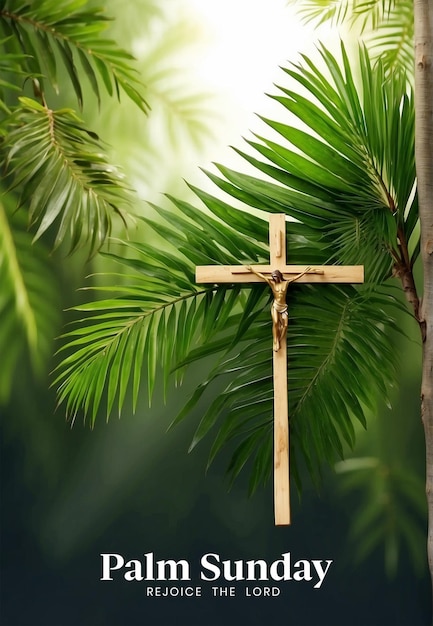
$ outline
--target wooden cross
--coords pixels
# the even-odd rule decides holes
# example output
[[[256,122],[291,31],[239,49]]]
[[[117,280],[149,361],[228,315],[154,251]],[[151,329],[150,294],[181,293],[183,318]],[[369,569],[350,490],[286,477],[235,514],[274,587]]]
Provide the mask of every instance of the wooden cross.
[[[269,231],[270,265],[242,266],[196,266],[196,283],[250,283],[261,282],[265,280],[254,272],[270,277],[275,270],[279,270],[286,281],[295,280],[300,283],[362,283],[364,279],[364,266],[338,266],[334,265],[312,266],[286,265],[286,230],[284,214],[269,214]],[[274,503],[275,525],[290,525],[289,439],[288,402],[287,367],[287,344],[285,333],[280,342],[279,350],[273,352],[274,410]]]

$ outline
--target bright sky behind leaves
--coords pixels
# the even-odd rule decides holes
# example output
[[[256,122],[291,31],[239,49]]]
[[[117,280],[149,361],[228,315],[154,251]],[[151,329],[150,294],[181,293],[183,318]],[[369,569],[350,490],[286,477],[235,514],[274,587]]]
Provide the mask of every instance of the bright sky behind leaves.
[[[200,23],[205,35],[202,54],[196,61],[196,70],[203,83],[219,94],[225,110],[221,111],[223,119],[222,132],[227,133],[227,141],[232,142],[238,137],[237,146],[250,128],[257,127],[256,113],[267,114],[277,106],[264,94],[277,92],[272,83],[284,81],[284,75],[280,66],[299,59],[299,51],[305,52],[314,38],[312,28],[301,24],[292,7],[288,7],[286,0],[185,0],[186,5]]]
[[[203,162],[196,165],[207,167],[210,160],[243,169],[249,166],[227,146],[233,145],[242,149],[247,147],[242,137],[251,137],[251,131],[269,135],[272,131],[257,119],[257,114],[283,120],[286,114],[281,106],[265,94],[278,92],[274,84],[289,86],[289,77],[281,70],[281,66],[288,67],[291,62],[300,62],[300,53],[316,54],[315,47],[320,39],[332,47],[339,39],[335,29],[330,43],[329,27],[314,28],[312,24],[302,23],[293,6],[288,4],[287,0],[182,0],[185,11],[192,16],[203,35],[203,40],[198,54],[193,60],[194,70],[203,86],[218,95],[218,119],[215,124],[218,136],[216,142],[210,145]]]
[[[275,83],[289,87],[289,78],[280,67],[300,62],[300,53],[314,54],[318,40],[328,33],[301,22],[292,5],[288,5],[287,0],[163,0],[164,10],[173,24],[182,24],[184,29],[179,36],[185,40],[180,42],[170,67],[177,72],[176,81],[179,85],[179,93],[191,84],[197,93],[207,93],[211,96],[206,104],[204,120],[212,135],[198,152],[190,141],[183,142],[181,156],[168,148],[163,151],[164,168],[160,168],[147,179],[142,194],[146,196],[173,185],[173,181],[185,179],[197,185],[208,187],[209,180],[200,172],[200,168],[212,169],[212,161],[237,169],[249,169],[247,162],[239,157],[229,146],[247,150],[243,137],[252,138],[252,132],[273,134],[259,119],[257,115],[283,120],[287,114],[281,106],[266,95],[278,93]],[[150,129],[155,144],[162,147],[164,143],[164,121],[158,123],[158,100],[152,115]],[[145,57],[149,41],[144,37],[133,51],[139,55],[142,45]],[[165,36],[164,30],[152,31],[153,42]]]

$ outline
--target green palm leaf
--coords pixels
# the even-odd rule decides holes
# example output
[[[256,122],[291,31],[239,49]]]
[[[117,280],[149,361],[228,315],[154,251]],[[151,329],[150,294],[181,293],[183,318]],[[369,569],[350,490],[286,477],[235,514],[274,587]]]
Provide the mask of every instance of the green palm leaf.
[[[81,305],[76,309],[92,316],[78,320],[79,326],[66,334],[67,344],[60,350],[69,353],[59,367],[55,384],[59,386],[59,402],[65,401],[68,413],[74,418],[80,409],[89,414],[93,424],[103,397],[107,398],[107,413],[112,410],[117,400],[117,409],[121,411],[127,387],[132,376],[133,404],[137,404],[143,361],[147,366],[147,394],[150,401],[158,371],[182,370],[193,362],[220,353],[222,359],[198,389],[174,423],[181,421],[204,395],[211,398],[221,379],[232,378],[229,385],[206,410],[194,436],[191,449],[213,429],[215,434],[210,456],[211,461],[224,444],[237,442],[229,469],[233,480],[252,458],[251,492],[266,480],[270,472],[270,455],[272,448],[272,355],[267,292],[260,284],[244,289],[232,285],[202,288],[193,284],[193,267],[197,246],[201,252],[203,262],[236,263],[236,257],[228,257],[218,238],[218,228],[230,228],[198,213],[197,222],[203,221],[203,228],[195,226],[183,215],[158,211],[167,218],[167,225],[151,225],[187,257],[165,251],[160,254],[145,244],[126,244],[134,254],[133,258],[110,255],[135,273],[128,276],[128,285],[117,285],[117,297]],[[289,344],[292,429],[294,446],[293,471],[299,476],[300,456],[317,476],[321,460],[331,461],[342,456],[341,438],[352,445],[354,440],[353,416],[365,425],[364,411],[374,403],[374,389],[386,394],[387,382],[392,376],[390,349],[384,327],[393,325],[392,316],[384,311],[389,299],[368,290],[364,293],[332,286],[318,297],[317,288],[294,294],[291,301],[292,323]],[[252,240],[232,231],[231,238],[238,246],[237,254],[240,259],[251,249]],[[374,304],[376,312],[370,313],[368,339],[358,337],[358,325],[364,324],[367,312]],[[347,369],[355,367],[358,373],[347,388]],[[114,289],[106,286],[97,288],[101,292]],[[339,392],[328,392],[336,384]],[[257,240],[257,252],[263,245]],[[312,422],[310,415],[321,418]]]
[[[66,334],[68,342],[61,350],[70,352],[61,365],[55,383],[59,385],[59,401],[66,400],[68,414],[75,416],[79,409],[89,412],[94,423],[103,394],[107,394],[107,416],[112,411],[116,397],[119,413],[122,408],[128,384],[132,381],[133,403],[135,407],[138,398],[143,362],[147,365],[147,397],[151,402],[156,376],[161,368],[165,373],[165,379],[174,366],[184,360],[195,340],[207,341],[211,336],[232,327],[236,319],[232,311],[239,293],[239,288],[218,291],[212,286],[202,288],[194,284],[194,264],[198,254],[203,262],[236,263],[236,256],[229,254],[223,245],[216,239],[222,230],[234,237],[236,231],[216,222],[210,218],[202,225],[196,225],[187,217],[158,209],[159,213],[167,218],[167,226],[145,220],[157,233],[171,243],[183,256],[167,251],[160,253],[151,246],[141,243],[124,244],[133,256],[127,257],[111,253],[107,255],[128,267],[130,284],[110,287],[95,287],[97,292],[117,292],[116,297],[81,305],[77,310],[90,313],[92,317],[79,320],[79,327]],[[252,251],[252,242],[246,238],[235,252],[242,255],[242,249]],[[185,203],[179,203],[187,215],[194,209]],[[184,227],[177,229],[179,222]]]
[[[412,93],[407,94],[407,81],[403,75],[387,80],[382,64],[372,64],[365,49],[361,47],[359,58],[362,85],[357,86],[343,45],[341,67],[335,57],[322,48],[322,56],[327,72],[321,72],[308,58],[304,58],[305,66],[298,65],[285,69],[291,79],[312,95],[310,102],[295,89],[280,88],[284,95],[274,96],[289,112],[307,126],[313,137],[291,125],[265,119],[266,123],[280,134],[285,143],[277,143],[264,137],[248,143],[267,160],[239,151],[253,166],[274,180],[276,184],[218,166],[223,178],[212,175],[212,180],[222,189],[248,205],[274,212],[285,210],[291,217],[312,227],[320,225],[322,237],[330,239],[330,257],[345,263],[364,263],[369,281],[379,282],[390,275],[393,265],[397,274],[402,267],[408,267],[408,249],[417,249],[419,233],[415,227],[417,220],[414,153],[414,117]]]
[[[0,307],[0,351],[2,366],[2,374],[0,378],[0,402],[4,402],[8,396],[18,360],[24,350],[28,354],[35,373],[40,374],[46,371],[48,362],[50,358],[54,336],[60,323],[59,315],[58,288],[49,263],[47,250],[40,245],[31,246],[31,236],[26,230],[25,224],[19,215],[12,216],[2,203],[0,206],[0,282],[1,286]]]
[[[373,55],[380,58],[383,63],[388,74],[399,72],[402,66],[408,74],[412,76],[414,64],[414,59],[413,40],[414,36],[413,3],[409,0],[399,0],[391,10],[370,35],[365,39]]]
[[[288,342],[289,366],[289,396],[293,471],[298,481],[300,465],[306,463],[313,475],[319,477],[322,461],[330,463],[343,456],[343,441],[351,447],[355,443],[355,431],[352,423],[353,417],[366,427],[365,411],[375,405],[377,389],[386,397],[390,382],[394,377],[389,336],[383,332],[383,322],[390,328],[395,327],[388,296],[349,288],[324,286],[294,289],[290,297],[290,319]],[[263,287],[255,287],[253,291],[262,291],[258,314],[254,309],[254,319],[236,352],[218,364],[184,411],[176,418],[175,423],[184,418],[195,404],[200,401],[208,386],[207,397],[216,397],[207,410],[202,406],[203,416],[194,436],[192,448],[206,435],[212,431],[214,436],[209,462],[228,442],[233,447],[231,470],[233,480],[249,459],[253,465],[250,483],[251,492],[267,480],[271,468],[273,396],[272,373],[272,357],[268,307],[262,307],[267,300]],[[232,380],[222,392],[217,392],[220,382],[228,377]],[[202,356],[198,350],[190,355],[188,363]],[[369,323],[369,333],[360,335],[364,330],[366,315]],[[261,457],[264,453],[262,445],[266,439],[266,461]],[[251,446],[244,447],[246,437]]]
[[[298,5],[298,12],[304,19],[306,23],[313,21],[319,25],[329,20],[338,23],[342,23],[347,17],[352,4],[350,0],[288,0],[287,4]]]
[[[336,472],[341,474],[341,487],[345,493],[357,491],[357,499],[361,501],[355,513],[354,520],[351,530],[351,539],[356,547],[354,552],[356,561],[360,561],[382,545],[384,549],[385,569],[389,577],[395,577],[398,570],[399,553],[405,544],[409,550],[415,570],[420,574],[425,569],[425,558],[423,543],[426,506],[423,483],[419,476],[406,467],[402,467],[399,463],[390,463],[377,457],[362,457],[340,462],[336,465]]]
[[[119,96],[121,90],[143,110],[147,111],[147,103],[140,92],[141,84],[137,73],[132,67],[133,56],[121,49],[111,40],[104,38],[103,33],[107,26],[108,19],[99,8],[89,8],[87,0],[70,0],[60,3],[53,0],[40,0],[26,4],[12,0],[5,0],[0,9],[0,30],[7,39],[4,43],[5,53],[16,53],[20,47],[27,56],[24,65],[29,75],[37,79],[41,92],[45,91],[45,78],[58,92],[60,84],[59,76],[67,75],[81,107],[83,102],[83,93],[79,68],[80,64],[99,102],[101,85],[111,95],[115,94]]]
[[[159,130],[155,138],[149,137],[148,140],[155,144],[155,149],[164,143],[161,139],[161,134],[166,134],[171,145],[177,146],[185,135],[189,137],[197,147],[201,146],[206,138],[211,134],[212,122],[215,117],[215,112],[210,108],[214,95],[202,91],[195,83],[188,84],[187,78],[187,70],[180,72],[178,57],[180,44],[186,49],[194,43],[197,38],[197,34],[188,21],[181,20],[168,25],[163,34],[147,42],[148,49],[143,57],[140,68],[151,108],[154,123],[158,124]]]
[[[25,80],[26,75],[21,66],[26,60],[26,55],[20,53],[15,54],[9,54],[7,59],[0,59],[0,107],[5,114],[9,114],[10,111],[6,103],[6,93],[10,91],[15,92],[20,92],[21,88],[16,83],[16,79]],[[3,46],[7,42],[7,38],[0,41],[0,46]],[[3,135],[3,130],[0,126],[0,131]]]
[[[360,0],[288,0],[288,4],[292,4],[299,5],[299,11],[304,17],[307,22],[313,20],[320,23],[330,20],[337,23],[341,23],[347,20],[357,21],[362,20],[364,29],[368,24],[375,28],[398,6],[402,3],[402,0]]]
[[[346,22],[360,27],[373,58],[380,59],[388,75],[398,72],[403,68],[410,76],[413,72],[414,57],[413,50],[413,0],[288,0],[288,4],[297,5],[300,16],[307,22],[313,21],[318,25],[328,21],[341,24]]]
[[[35,240],[52,227],[56,227],[55,248],[65,239],[69,237],[71,250],[86,244],[92,253],[99,248],[111,231],[114,215],[126,222],[127,214],[122,207],[130,202],[130,195],[121,175],[107,160],[97,136],[86,129],[81,121],[72,111],[65,109],[54,111],[28,98],[20,98],[21,106],[10,116],[8,125],[10,129],[3,144],[6,170],[12,182],[12,187],[21,190],[20,205],[28,207],[29,225],[36,230]]]

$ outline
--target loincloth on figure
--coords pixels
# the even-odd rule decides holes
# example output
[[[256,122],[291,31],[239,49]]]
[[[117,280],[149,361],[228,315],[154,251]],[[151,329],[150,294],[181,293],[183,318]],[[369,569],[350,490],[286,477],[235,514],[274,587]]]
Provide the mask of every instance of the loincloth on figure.
[[[277,302],[276,303],[275,299],[272,305],[273,309],[279,313],[287,313],[288,309],[288,305],[286,304],[281,304]]]

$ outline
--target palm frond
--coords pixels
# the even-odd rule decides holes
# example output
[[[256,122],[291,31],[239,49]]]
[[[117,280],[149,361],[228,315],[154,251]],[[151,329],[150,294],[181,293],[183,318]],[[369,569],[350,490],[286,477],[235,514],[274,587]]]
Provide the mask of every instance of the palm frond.
[[[314,22],[319,25],[328,21],[335,23],[340,24],[346,20],[354,0],[288,0],[287,4],[291,4],[298,7],[298,12],[305,22]]]
[[[407,0],[293,0],[288,0],[288,4],[292,4],[298,6],[298,13],[304,17],[305,21],[314,21],[319,24],[329,21],[337,24],[341,24],[346,21],[353,22],[362,21],[362,30],[368,27],[376,30],[383,22],[387,20],[393,11],[398,11]]]
[[[313,21],[318,25],[328,21],[337,24],[345,23],[359,27],[373,59],[380,59],[387,74],[390,75],[403,69],[410,77],[413,72],[413,0],[289,0],[289,4],[296,5],[299,14],[307,22]]]
[[[160,252],[144,244],[126,244],[134,257],[113,256],[135,273],[128,276],[128,284],[96,288],[101,292],[117,290],[117,297],[78,306],[77,310],[89,315],[77,321],[78,327],[66,334],[66,345],[60,350],[67,353],[58,369],[56,380],[60,402],[65,402],[68,414],[74,419],[79,409],[90,416],[93,424],[103,399],[108,414],[116,407],[121,412],[127,389],[132,390],[134,407],[139,397],[142,367],[145,363],[147,396],[150,402],[157,374],[165,376],[165,387],[171,370],[181,378],[186,367],[197,360],[220,354],[221,361],[200,385],[174,423],[179,423],[204,396],[208,398],[223,380],[229,378],[230,383],[204,413],[191,445],[191,449],[219,423],[210,455],[211,461],[224,445],[237,442],[229,470],[233,480],[252,458],[251,492],[266,480],[270,473],[272,442],[272,354],[267,291],[260,284],[241,289],[239,285],[201,287],[194,284],[194,265],[214,263],[234,264],[243,259],[263,260],[267,251],[262,242],[237,232],[230,226],[201,213],[186,203],[174,200],[181,213],[157,209],[167,224],[145,220],[174,250]],[[331,287],[294,291],[290,304],[292,324],[289,341],[290,366],[289,373],[291,421],[293,437],[293,470],[299,481],[300,465],[305,462],[315,476],[322,461],[332,462],[342,455],[341,438],[352,445],[354,440],[353,416],[365,425],[365,409],[373,404],[375,392],[387,395],[387,381],[393,378],[391,352],[385,330],[394,324],[388,311],[389,298],[373,292],[358,293],[354,288]],[[299,225],[296,236],[291,235],[291,241],[309,245],[308,230]],[[250,222],[250,230],[259,219],[239,213],[239,218]],[[304,246],[298,246],[294,262],[305,254]],[[348,370],[359,372],[348,380]],[[369,333],[362,332],[367,318]],[[312,414],[321,417],[312,421]]]
[[[374,30],[367,35],[365,39],[371,53],[374,58],[380,58],[384,66],[386,72],[391,75],[401,71],[403,69],[410,76],[412,76],[414,65],[414,48],[413,44],[414,38],[413,4],[410,0],[401,0],[394,5],[387,15]]]
[[[401,263],[410,239],[412,249],[417,245],[414,149],[414,115],[412,94],[407,92],[405,76],[387,79],[382,64],[373,65],[365,49],[360,49],[361,86],[357,86],[343,45],[341,63],[323,47],[321,51],[327,73],[323,72],[304,56],[305,67],[297,65],[284,71],[298,84],[299,89],[280,87],[284,95],[272,96],[306,127],[305,131],[296,126],[264,119],[266,123],[283,138],[284,143],[276,142],[261,136],[249,143],[266,161],[238,150],[241,155],[270,179],[265,181],[218,165],[221,176],[212,175],[212,180],[223,190],[248,205],[274,212],[284,210],[294,219],[313,227],[320,222],[323,239],[329,238],[329,257],[347,263],[364,263],[369,281],[380,282],[391,273],[392,266]],[[309,100],[299,93],[305,87],[313,97]]]
[[[391,341],[382,326],[395,327],[388,296],[379,293],[359,292],[352,288],[327,286],[293,289],[290,299],[290,321],[288,339],[289,373],[289,408],[291,431],[291,463],[296,480],[300,483],[300,468],[306,464],[311,474],[318,478],[322,462],[332,463],[343,456],[343,441],[350,446],[354,445],[355,431],[352,423],[353,417],[366,427],[365,411],[374,406],[377,389],[386,397],[390,379],[394,378]],[[174,422],[180,422],[204,395],[217,398],[206,408],[202,408],[203,416],[193,438],[191,449],[208,433],[214,434],[209,463],[223,447],[230,443],[233,451],[229,472],[233,481],[246,463],[250,462],[250,493],[266,482],[271,471],[273,394],[271,341],[266,293],[256,286],[249,295],[261,293],[261,297],[249,314],[245,311],[241,322],[247,330],[236,350],[215,367],[210,376],[200,386]],[[188,355],[188,364],[202,356],[198,350]],[[214,393],[227,377],[231,380],[222,392]],[[361,335],[365,324],[368,315],[369,332]],[[245,441],[250,441],[246,454]]]
[[[9,91],[16,92],[20,92],[21,88],[13,80],[20,76],[24,80],[26,74],[20,65],[26,60],[26,55],[20,53],[8,55],[7,59],[4,58],[0,59],[0,106],[5,113],[9,114],[10,111],[6,103],[6,93]],[[0,41],[0,47],[7,43],[7,38]],[[0,125],[0,133],[2,129]]]
[[[4,402],[8,396],[18,360],[23,351],[28,353],[35,373],[40,374],[46,370],[48,361],[51,355],[53,340],[60,323],[59,314],[58,290],[48,258],[48,252],[41,244],[31,247],[31,235],[27,232],[25,223],[18,214],[12,215],[0,202],[0,281],[1,285],[0,308],[0,350],[2,369],[0,380],[0,402]]]
[[[99,102],[101,86],[110,94],[120,95],[121,90],[146,113],[147,104],[141,92],[142,86],[137,73],[132,66],[133,56],[102,34],[107,26],[108,19],[99,8],[89,7],[87,0],[70,0],[60,3],[53,0],[40,0],[27,4],[11,0],[5,0],[0,10],[0,30],[7,39],[4,43],[5,54],[17,52],[19,48],[27,56],[25,66],[29,75],[37,79],[42,94],[45,90],[45,79],[58,91],[60,87],[60,78],[63,74],[68,77],[80,105],[83,103],[83,92],[80,75],[85,74]],[[81,64],[82,72],[78,71]]]
[[[96,134],[87,130],[82,122],[71,110],[65,109],[54,111],[28,98],[20,98],[20,107],[15,110],[8,120],[9,131],[2,147],[5,153],[5,168],[12,182],[12,187],[21,190],[20,205],[28,206],[29,225],[36,230],[35,240],[56,224],[57,231],[54,246],[58,246],[68,236],[72,250],[87,244],[92,252],[96,251],[111,232],[113,215],[125,221],[128,215],[122,205],[129,204],[131,196],[120,173],[110,164],[103,153],[103,148]]]
[[[107,399],[107,416],[112,412],[116,396],[119,413],[122,408],[128,386],[131,381],[134,407],[138,399],[143,361],[147,364],[147,396],[151,402],[157,372],[164,371],[165,384],[174,365],[185,359],[193,342],[200,339],[205,342],[216,333],[232,326],[234,322],[232,311],[239,296],[238,288],[217,291],[214,286],[200,287],[194,284],[194,264],[199,263],[236,263],[236,254],[256,258],[261,249],[246,237],[235,250],[234,230],[207,217],[201,224],[198,218],[195,225],[187,216],[195,210],[186,203],[176,201],[186,216],[157,209],[160,215],[167,218],[167,225],[145,220],[147,225],[173,246],[181,255],[164,251],[159,252],[151,246],[141,243],[124,244],[133,256],[129,258],[112,253],[108,255],[129,268],[131,284],[108,287],[95,287],[97,292],[117,292],[117,296],[76,307],[79,311],[90,313],[90,317],[79,320],[79,327],[66,334],[67,342],[61,351],[67,350],[70,354],[62,361],[55,383],[59,385],[59,402],[66,400],[67,413],[74,418],[80,408],[90,415],[93,424],[104,393]],[[181,379],[181,371],[176,378]]]
[[[336,470],[341,476],[341,487],[345,493],[355,492],[360,504],[354,514],[354,520],[351,530],[351,540],[355,546],[354,557],[358,563],[383,545],[385,569],[389,577],[395,577],[398,571],[399,554],[404,546],[409,550],[416,573],[422,573],[425,567],[424,540],[423,526],[425,522],[426,506],[423,483],[419,476],[405,466],[404,468],[398,463],[390,464],[377,457],[356,457],[337,463]]]
[[[352,20],[354,22],[361,22],[361,26],[363,31],[367,28],[376,30],[382,26],[389,18],[392,13],[400,8],[402,3],[401,0],[354,0]]]

